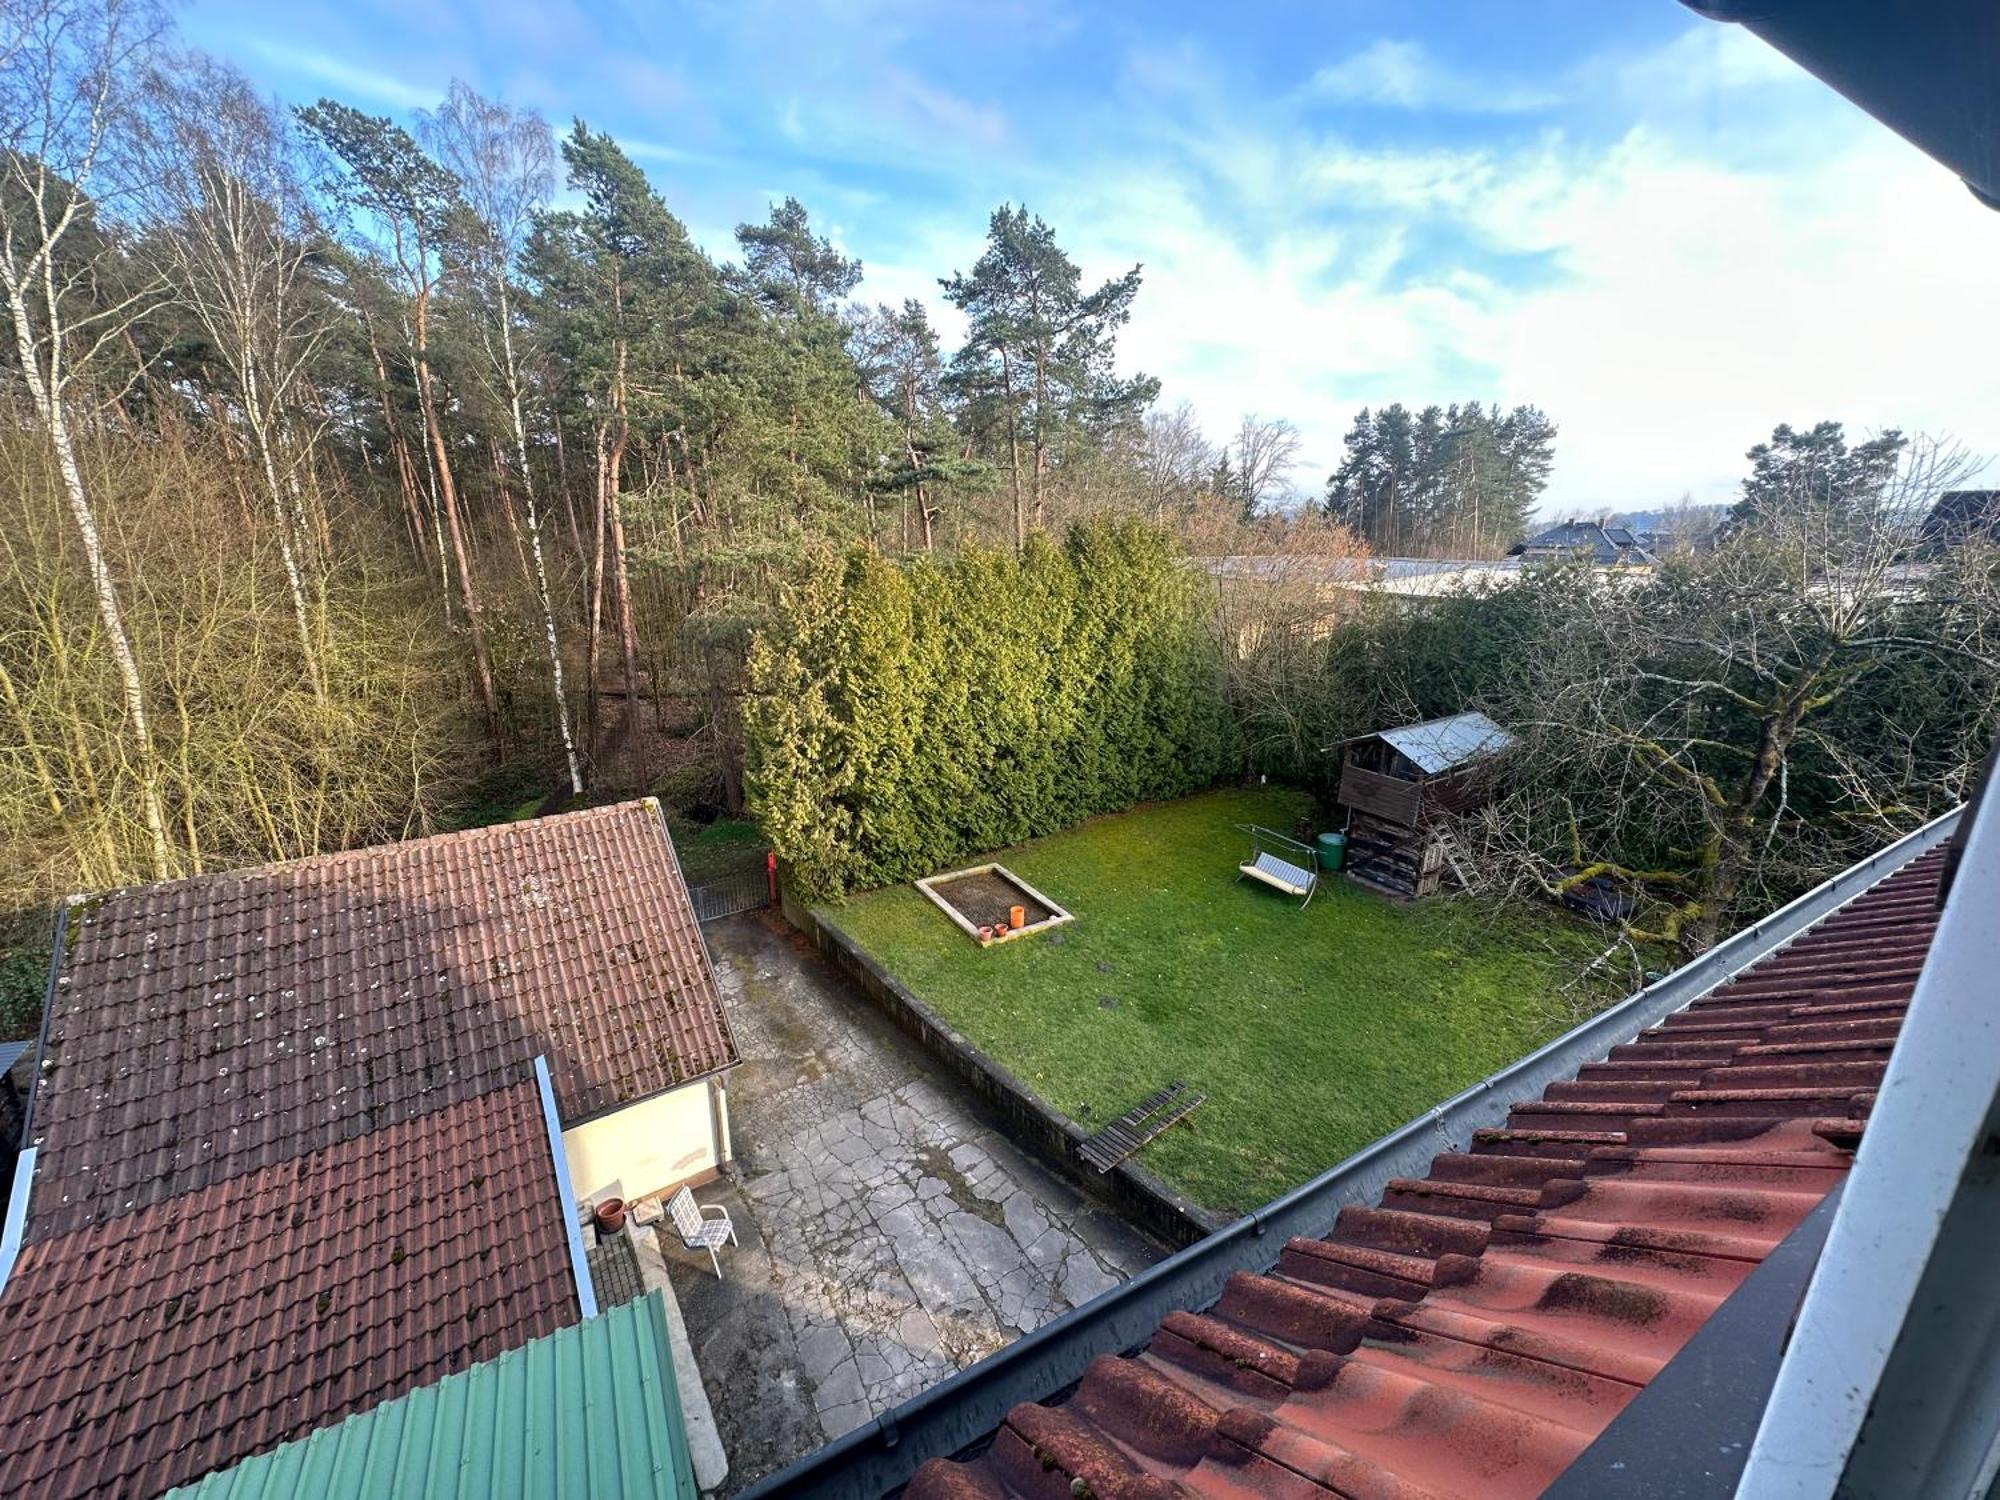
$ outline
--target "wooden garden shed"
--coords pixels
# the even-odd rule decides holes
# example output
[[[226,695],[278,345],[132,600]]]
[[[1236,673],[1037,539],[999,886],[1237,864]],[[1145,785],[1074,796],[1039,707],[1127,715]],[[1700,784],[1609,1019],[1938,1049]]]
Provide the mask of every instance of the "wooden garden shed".
[[[1345,753],[1336,800],[1348,811],[1347,872],[1353,879],[1389,894],[1407,898],[1425,895],[1436,889],[1445,857],[1439,823],[1444,816],[1474,808],[1491,796],[1493,760],[1514,744],[1514,737],[1481,713],[1470,712],[1375,732],[1328,747]]]

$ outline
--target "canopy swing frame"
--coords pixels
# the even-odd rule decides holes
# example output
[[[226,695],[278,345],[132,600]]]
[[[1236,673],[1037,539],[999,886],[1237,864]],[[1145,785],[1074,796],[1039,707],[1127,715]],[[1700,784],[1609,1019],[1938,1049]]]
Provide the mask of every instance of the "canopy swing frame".
[[[1238,881],[1249,878],[1291,896],[1302,898],[1300,911],[1308,905],[1319,881],[1315,852],[1312,846],[1257,824],[1240,824],[1235,827],[1252,838],[1249,858],[1239,864]]]

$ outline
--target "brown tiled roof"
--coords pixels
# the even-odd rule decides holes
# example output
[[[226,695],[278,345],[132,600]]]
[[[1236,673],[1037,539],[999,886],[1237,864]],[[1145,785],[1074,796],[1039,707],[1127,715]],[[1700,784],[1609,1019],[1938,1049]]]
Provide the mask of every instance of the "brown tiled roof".
[[[1425,1179],[1391,1181],[1379,1207],[1346,1207],[1323,1239],[1292,1239],[1266,1274],[1236,1273],[1212,1307],[1172,1313],[1136,1355],[1100,1357],[1060,1405],[1018,1405],[973,1461],[931,1460],[912,1477],[906,1500],[1161,1500],[1185,1492],[1227,1500],[1536,1496],[1558,1476],[1846,1171],[1934,930],[1939,850],[1915,860],[1722,987],[1536,1100],[1514,1104],[1506,1127],[1478,1131],[1469,1152],[1437,1155]]]
[[[580,1311],[540,1093],[531,1079],[24,1249],[0,1299],[0,1417],[8,1492],[54,1500],[70,1496],[150,1496],[577,1321]]]
[[[652,802],[639,802],[123,891],[72,906],[31,1125],[41,1149],[27,1238],[63,1232],[341,1141],[511,1082],[533,1055],[545,1055],[565,1124],[736,1063],[721,1000],[665,827]]]

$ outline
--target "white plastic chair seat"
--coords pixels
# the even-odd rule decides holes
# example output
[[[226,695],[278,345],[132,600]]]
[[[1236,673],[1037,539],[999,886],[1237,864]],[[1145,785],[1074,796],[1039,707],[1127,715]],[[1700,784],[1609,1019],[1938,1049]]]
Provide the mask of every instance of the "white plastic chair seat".
[[[1312,872],[1282,859],[1268,852],[1259,851],[1252,861],[1238,866],[1241,874],[1260,881],[1294,896],[1309,896],[1316,882],[1316,877]]]
[[[718,1279],[721,1275],[715,1249],[721,1244],[738,1244],[732,1222],[726,1209],[718,1205],[698,1205],[687,1187],[683,1187],[674,1194],[668,1204],[668,1214],[687,1249],[706,1249]]]

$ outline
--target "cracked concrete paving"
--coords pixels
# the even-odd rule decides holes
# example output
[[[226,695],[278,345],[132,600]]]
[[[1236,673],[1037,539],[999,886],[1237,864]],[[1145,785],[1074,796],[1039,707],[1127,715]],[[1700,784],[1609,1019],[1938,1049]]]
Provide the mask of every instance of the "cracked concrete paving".
[[[736,1177],[697,1191],[699,1200],[727,1206],[742,1244],[723,1251],[723,1278],[714,1278],[706,1253],[686,1251],[669,1231],[659,1236],[730,1461],[727,1493],[789,1463],[1151,1264],[1164,1252],[1111,1213],[1047,1171],[985,1123],[920,1050],[775,917],[736,919],[707,928],[743,1064],[729,1080]]]

